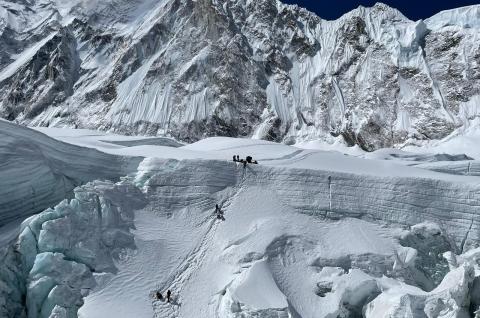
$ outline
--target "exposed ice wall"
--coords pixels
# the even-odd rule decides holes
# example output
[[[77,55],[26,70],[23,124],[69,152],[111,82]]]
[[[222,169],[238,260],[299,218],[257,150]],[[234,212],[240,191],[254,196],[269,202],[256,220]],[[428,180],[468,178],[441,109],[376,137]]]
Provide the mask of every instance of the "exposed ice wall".
[[[78,308],[83,304],[83,299],[95,284],[93,273],[116,272],[113,260],[119,256],[123,249],[135,247],[133,235],[129,232],[133,225],[133,210],[140,208],[144,205],[143,195],[140,190],[124,182],[116,184],[97,181],[75,189],[75,198],[69,201],[65,200],[56,206],[26,220],[22,225],[23,229],[15,245],[2,252],[6,257],[0,261],[0,316],[9,317],[48,318],[55,311],[62,317],[76,317]]]
[[[127,158],[110,155],[91,149],[84,148],[60,142],[41,133],[1,120],[0,126],[0,225],[37,213],[71,195],[71,191],[78,185],[97,179],[104,179],[115,180],[135,170],[141,159],[133,157]]]
[[[140,176],[156,175],[149,182],[155,181],[156,186],[162,183],[173,187],[177,183],[187,186],[185,192],[191,191],[195,194],[194,188],[200,185],[207,187],[215,186],[221,189],[233,179],[237,185],[240,181],[244,187],[257,186],[268,188],[275,192],[285,206],[301,213],[317,216],[322,219],[336,219],[352,217],[410,226],[427,221],[438,223],[451,237],[459,248],[462,241],[467,245],[476,245],[480,237],[480,222],[478,218],[480,203],[479,183],[472,179],[465,182],[449,181],[423,177],[384,177],[358,173],[358,174],[306,169],[262,166],[248,166],[246,170],[236,168],[229,162],[215,161],[148,159],[139,166]],[[198,181],[208,175],[207,184]],[[168,188],[156,188],[170,194]],[[165,197],[165,199],[177,202],[175,198]],[[163,167],[152,171],[151,167]],[[175,204],[187,204],[182,202]]]

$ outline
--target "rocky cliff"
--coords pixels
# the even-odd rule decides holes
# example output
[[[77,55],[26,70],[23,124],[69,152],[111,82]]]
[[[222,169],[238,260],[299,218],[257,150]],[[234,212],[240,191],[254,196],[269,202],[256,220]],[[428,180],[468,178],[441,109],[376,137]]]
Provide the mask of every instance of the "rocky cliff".
[[[217,135],[260,138],[288,143],[317,139],[331,141],[342,137],[349,144],[357,144],[367,150],[444,137],[480,114],[480,6],[466,7],[440,13],[429,19],[412,22],[395,9],[382,4],[369,8],[360,7],[334,21],[327,21],[299,7],[286,5],[274,0],[138,0],[70,1],[36,0],[10,1],[0,0],[0,116],[25,125],[92,128],[131,134],[169,135],[185,141],[193,141],[209,136]]]

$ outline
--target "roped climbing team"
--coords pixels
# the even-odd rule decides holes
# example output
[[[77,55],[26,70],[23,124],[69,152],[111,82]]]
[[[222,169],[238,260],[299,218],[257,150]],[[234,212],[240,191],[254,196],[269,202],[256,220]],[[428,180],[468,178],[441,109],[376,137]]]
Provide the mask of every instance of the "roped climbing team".
[[[244,159],[239,159],[239,155],[235,155],[234,154],[233,159],[234,162],[238,162],[243,164],[245,169],[247,164],[258,164],[257,160],[253,160],[252,156],[248,156]],[[218,204],[216,204],[215,211],[216,212],[214,212],[218,219],[225,220],[224,216],[224,212],[221,209]],[[156,299],[160,300],[164,300],[163,296],[160,291],[156,291],[155,296]],[[166,296],[166,300],[169,304],[171,301],[171,291],[167,289]]]

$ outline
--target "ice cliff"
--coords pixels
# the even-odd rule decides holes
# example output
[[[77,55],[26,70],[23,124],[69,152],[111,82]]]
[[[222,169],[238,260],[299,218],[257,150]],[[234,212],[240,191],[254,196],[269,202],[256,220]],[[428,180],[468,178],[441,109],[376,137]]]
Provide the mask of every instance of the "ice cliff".
[[[121,177],[135,171],[141,159],[133,157],[114,156],[98,151],[60,142],[43,134],[0,119],[0,226],[12,221],[19,220],[53,206],[62,200],[71,196],[74,188],[89,181],[98,180],[117,180]]]
[[[104,182],[95,182],[75,189],[75,197],[69,201],[63,201],[53,209],[49,209],[24,221],[17,245],[2,250],[3,256],[0,267],[0,316],[5,317],[76,317],[78,308],[83,304],[83,297],[87,295],[89,290],[95,286],[93,272],[115,272],[113,257],[117,257],[123,248],[135,248],[134,238],[129,230],[133,225],[133,210],[142,207],[142,195],[139,190],[127,185]]]

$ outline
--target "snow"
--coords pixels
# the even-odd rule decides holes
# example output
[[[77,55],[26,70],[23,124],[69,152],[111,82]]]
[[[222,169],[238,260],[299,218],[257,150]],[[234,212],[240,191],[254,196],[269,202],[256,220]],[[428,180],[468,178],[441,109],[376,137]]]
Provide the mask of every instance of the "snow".
[[[82,129],[77,136],[68,136],[69,133],[63,133],[54,128],[39,128],[43,132],[53,137],[66,142],[96,149],[107,153],[124,156],[140,156],[150,158],[168,158],[180,160],[185,159],[232,160],[233,154],[239,154],[242,159],[250,155],[264,165],[319,170],[327,170],[350,173],[392,177],[400,177],[431,178],[440,180],[478,183],[477,178],[466,178],[413,167],[406,167],[398,162],[383,160],[388,156],[366,153],[356,147],[348,148],[339,143],[331,145],[312,142],[299,144],[299,148],[262,140],[242,139],[223,137],[217,137],[207,138],[196,143],[177,148],[175,147],[150,145],[150,138],[134,137],[123,137],[116,135],[105,135]],[[430,161],[431,156],[423,156],[416,159],[421,163]],[[131,145],[125,146],[115,143],[119,141],[130,141],[136,141]],[[397,150],[388,150],[387,154],[398,152]],[[399,154],[409,154],[400,151]],[[414,152],[412,160],[416,158]]]
[[[467,126],[458,129],[442,140],[422,143],[418,145],[408,145],[403,148],[404,150],[421,153],[431,152],[438,153],[465,154],[476,159],[480,160],[480,147],[478,147],[480,140],[480,118],[476,118],[468,122]]]
[[[21,218],[20,220],[16,220],[6,224],[0,226],[0,247],[6,246],[8,244],[16,238],[20,232],[20,224],[21,224],[23,220]]]
[[[427,293],[400,285],[392,288],[383,293],[367,306],[365,317],[372,318],[390,317],[398,315],[406,317],[469,317],[467,305],[469,296],[467,286],[473,282],[473,266],[462,266],[447,274],[441,284],[436,289],[429,293]]]
[[[53,162],[68,158],[77,167],[79,158],[87,159],[93,153],[97,165],[110,158],[136,158],[141,161],[120,181],[97,181],[75,188],[74,197],[25,220],[19,228],[18,222],[7,225],[0,239],[5,244],[21,231],[16,243],[20,261],[19,267],[26,277],[18,276],[25,283],[27,307],[39,317],[70,315],[87,318],[104,317],[341,317],[346,314],[377,318],[406,311],[405,301],[415,305],[416,311],[408,317],[436,316],[440,312],[453,315],[465,314],[478,265],[473,265],[480,257],[477,247],[480,224],[474,216],[478,213],[478,178],[423,168],[427,164],[463,163],[454,156],[410,153],[400,150],[390,149],[369,153],[339,143],[337,148],[316,143],[303,144],[305,149],[259,140],[216,137],[188,145],[179,145],[170,139],[120,136],[91,130],[40,129],[44,134],[1,121],[18,138],[26,136],[39,142],[43,154],[56,158]],[[21,304],[21,298],[5,291],[15,288],[10,278],[0,292],[12,304]],[[245,166],[231,161],[234,154],[253,156],[260,164]],[[152,298],[157,289],[164,294],[168,288],[173,292],[172,305]],[[18,274],[10,273],[0,262],[0,281]],[[213,212],[217,203],[224,212],[225,221],[217,219]],[[11,262],[11,256],[8,251],[3,262]],[[72,151],[75,160],[65,155]],[[65,150],[59,155],[52,150]]]
[[[396,239],[396,231],[364,221],[346,218],[338,221],[322,221],[307,214],[298,214],[280,202],[288,202],[284,196],[265,185],[258,187],[245,182],[239,187],[218,193],[211,188],[210,175],[201,182],[196,174],[203,174],[206,163],[197,164],[194,172],[181,163],[172,162],[167,169],[167,176],[143,175],[137,181],[139,185],[144,184],[147,195],[154,205],[136,213],[135,222],[140,242],[146,239],[158,241],[155,248],[139,246],[131,261],[120,264],[117,283],[110,283],[86,298],[86,305],[79,310],[82,317],[102,317],[107,311],[97,309],[106,301],[113,304],[108,313],[120,317],[127,317],[133,313],[150,316],[147,299],[139,300],[138,290],[143,296],[157,289],[164,291],[169,287],[179,299],[173,307],[154,301],[153,308],[156,316],[203,317],[234,317],[236,312],[251,315],[274,311],[295,310],[302,318],[339,313],[344,303],[362,306],[366,299],[381,292],[375,279],[360,270],[329,276],[336,293],[327,297],[318,297],[315,293],[315,281],[323,279],[328,266],[347,266],[352,263],[366,271],[375,272],[374,265],[367,260],[374,255],[388,262],[402,248]],[[169,188],[185,182],[171,178],[177,171],[185,171],[190,179],[183,193],[169,205],[161,199],[170,192]],[[226,220],[219,224],[211,216],[213,201],[212,196],[222,203]],[[119,295],[126,292],[121,282],[128,282],[128,286],[136,286],[137,281],[143,282],[140,289],[128,290],[127,295]],[[433,224],[413,226],[413,234],[421,228],[436,229]],[[150,160],[141,169],[154,169],[155,161]],[[219,177],[225,173],[226,164],[215,170]],[[183,268],[183,260],[187,260],[188,268],[178,273],[174,268]],[[152,269],[139,271],[141,264],[153,265]],[[362,255],[369,255],[362,266]],[[156,167],[166,166],[158,161]],[[117,296],[106,298],[105,293]],[[186,240],[186,233],[194,237]],[[412,263],[407,256],[405,264]],[[231,177],[219,180],[227,182]],[[181,202],[188,199],[190,205]],[[320,274],[315,271],[317,267],[321,270]],[[186,217],[191,221],[182,222]],[[204,204],[210,199],[212,204]],[[198,192],[205,194],[197,197]],[[158,253],[156,258],[151,253]],[[382,266],[379,260],[377,266]]]
[[[78,121],[85,127],[124,128],[131,134],[158,123],[157,135],[191,121],[202,121],[220,110],[227,121],[235,117],[227,105],[221,109],[215,103],[219,96],[227,102],[238,88],[248,101],[261,97],[265,108],[257,111],[232,100],[241,117],[262,115],[254,134],[257,140],[216,137],[185,145],[167,137],[134,137],[83,129],[37,128],[33,130],[0,120],[0,317],[25,317],[57,317],[232,317],[461,317],[480,307],[480,249],[480,221],[477,217],[480,205],[479,95],[460,103],[454,118],[444,106],[441,83],[434,82],[433,70],[441,64],[427,65],[420,43],[428,30],[475,34],[479,15],[478,5],[444,12],[424,21],[412,22],[395,10],[381,4],[356,10],[335,21],[307,21],[312,15],[292,20],[304,26],[286,30],[286,37],[274,37],[247,11],[249,21],[234,21],[233,1],[219,5],[200,1],[183,3],[166,1],[76,1],[34,2],[43,12],[30,20],[0,9],[1,25],[29,32],[60,19],[62,26],[71,22],[79,5],[94,17],[93,39],[100,35],[95,27],[123,44],[92,49],[87,41],[78,45],[83,69],[88,70],[76,83],[77,92],[63,104],[51,107],[30,123],[64,126]],[[347,147],[341,137],[330,137],[331,128],[360,132],[370,115],[388,123],[387,108],[364,107],[378,95],[368,95],[392,68],[417,68],[426,79],[425,88],[403,78],[399,82],[401,107],[392,126],[411,137],[428,114],[414,111],[440,99],[438,114],[460,127],[443,140],[423,142],[411,139],[397,149],[382,149],[369,154],[357,146]],[[264,66],[269,46],[299,37],[305,46],[320,44],[314,54],[297,55],[287,49],[269,58],[288,59],[291,64],[268,75],[258,92],[252,77],[247,89],[229,85],[226,90],[209,78],[190,76],[191,72],[202,74],[211,69],[221,84],[226,72],[212,64],[230,63],[219,59],[212,39],[234,43],[234,38],[202,38],[203,27],[228,33],[219,22],[197,14],[213,8],[228,14],[211,16],[239,28],[255,56],[244,55],[242,50],[227,52],[247,61],[245,73],[266,75],[250,65]],[[11,77],[56,35],[49,30],[12,57],[15,61],[0,71],[0,83]],[[106,112],[102,102],[72,107],[88,93],[101,89],[110,78],[120,81],[114,88],[117,97]],[[275,116],[281,119],[290,146],[259,140],[273,129]],[[361,54],[349,43],[337,46],[348,38],[338,35],[350,27],[357,27]],[[153,299],[155,291],[173,290],[172,304]],[[232,155],[253,156],[259,165],[232,163]],[[434,98],[413,104],[427,88],[432,88]],[[168,33],[166,43],[157,43],[157,29]],[[220,220],[214,214],[215,203],[220,205],[226,219]],[[321,111],[317,99],[329,96]],[[472,54],[464,52],[462,62],[467,65]],[[330,93],[320,92],[322,84],[331,87]],[[348,83],[355,84],[356,93],[349,91]],[[286,6],[276,1],[279,14]],[[248,7],[265,2],[246,1]],[[172,12],[193,11],[192,16]],[[475,43],[476,35],[463,41]],[[366,42],[382,48],[374,51]],[[62,117],[68,111],[78,117]],[[354,65],[343,73],[344,65]],[[352,97],[359,97],[353,108]],[[463,44],[458,49],[471,50]]]
[[[109,149],[113,151],[116,149],[124,149],[127,147],[132,147],[138,145],[164,145],[170,147],[178,147],[184,145],[171,138],[161,137],[124,136],[100,131],[84,129],[75,129],[53,128],[35,127],[34,130],[41,132],[55,139],[68,143],[84,147],[97,149],[107,153]]]
[[[288,307],[285,296],[279,289],[273,278],[266,262],[265,261],[261,261],[254,264],[248,272],[247,276],[240,286],[236,288],[234,296],[237,300],[256,310],[275,308],[284,308]]]
[[[25,50],[21,54],[14,56],[12,56],[13,62],[0,71],[0,82],[1,82],[15,74],[19,68],[31,60],[36,53],[40,49],[57,34],[54,32],[49,35]]]
[[[467,6],[450,10],[446,10],[439,13],[430,18],[426,19],[425,21],[427,25],[430,29],[435,30],[439,29],[443,27],[452,26],[467,28],[473,28],[477,29],[480,28],[480,7],[473,5],[471,6]]]
[[[103,317],[107,311],[96,309],[107,300],[112,306],[108,308],[108,314],[118,317],[126,317],[145,312],[145,317],[151,316],[146,295],[157,288],[164,290],[168,287],[181,298],[178,315],[184,317],[196,316],[205,317],[213,310],[219,317],[226,317],[230,314],[223,311],[223,303],[233,300],[253,312],[268,309],[283,309],[287,307],[285,293],[298,302],[304,296],[314,302],[311,307],[297,310],[311,312],[322,307],[322,303],[315,304],[317,296],[312,292],[311,296],[300,293],[296,298],[293,294],[317,275],[314,271],[306,270],[312,260],[308,255],[335,259],[344,255],[366,253],[370,252],[391,254],[396,246],[392,239],[381,237],[388,232],[375,227],[368,223],[352,219],[331,224],[311,221],[307,216],[296,216],[277,203],[278,199],[272,196],[266,196],[267,191],[250,187],[245,189],[225,208],[226,220],[221,225],[211,218],[211,206],[196,211],[170,209],[155,209],[157,217],[152,218],[145,210],[137,212],[135,218],[136,236],[140,244],[133,258],[120,264],[118,276],[97,292],[86,298],[86,305],[79,310],[82,317]],[[157,316],[167,315],[169,308],[161,304],[154,304]],[[192,268],[179,273],[174,269],[179,268],[178,261],[189,260],[187,265]],[[291,252],[299,255],[283,256],[284,243],[293,244]],[[283,269],[279,267],[282,257],[290,259],[292,268]],[[298,271],[301,267],[306,271],[302,281],[298,281]],[[143,242],[147,239],[157,242],[154,249]],[[351,236],[334,236],[333,233],[351,233]],[[188,216],[194,220],[187,223],[180,221]],[[156,190],[153,185],[148,185],[153,196]],[[206,222],[198,230],[193,226],[202,222]],[[169,284],[172,275],[181,277]],[[206,239],[195,239],[199,234],[203,234]],[[139,272],[140,264],[148,265]],[[170,218],[163,213],[174,213]],[[197,258],[202,258],[202,263],[197,263]],[[358,243],[351,246],[352,239]],[[286,281],[293,286],[284,286]],[[210,304],[198,307],[199,303]],[[208,232],[197,233],[201,229]],[[303,249],[305,256],[297,248]],[[282,292],[276,282],[280,282]],[[223,297],[221,290],[227,291]],[[186,239],[186,233],[192,238]],[[130,288],[124,288],[126,282]],[[193,256],[187,255],[192,250]],[[186,198],[192,194],[185,193]],[[147,206],[146,211],[152,210]]]
[[[74,188],[83,183],[97,179],[107,179],[118,180],[119,178],[135,171],[140,161],[140,158],[114,156],[95,150],[64,143],[27,128],[4,121],[0,121],[0,225],[19,220],[52,206],[69,196]]]
[[[92,272],[109,272],[116,271],[112,260],[120,253],[122,248],[133,247],[133,237],[128,231],[131,226],[132,209],[139,209],[142,205],[142,195],[139,191],[121,183],[116,185],[106,182],[97,182],[75,189],[75,198],[69,202],[63,201],[53,209],[48,209],[24,222],[23,230],[19,237],[19,253],[23,255],[21,266],[28,275],[27,282],[26,304],[30,317],[49,317],[53,309],[58,306],[64,308],[70,317],[75,316],[79,306],[83,304],[82,298],[96,285]]]
[[[3,84],[2,115],[33,126],[86,127],[122,132],[126,134],[174,135],[185,140],[195,140],[219,133],[210,122],[219,119],[231,134],[270,138],[291,144],[318,140],[336,142],[330,134],[355,133],[357,143],[365,149],[376,149],[410,137],[442,138],[464,120],[463,101],[456,97],[458,92],[466,92],[464,98],[474,101],[475,73],[475,26],[478,22],[478,5],[440,13],[425,21],[410,21],[396,10],[380,3],[370,8],[360,7],[334,21],[326,21],[305,10],[279,2],[217,1],[207,5],[200,1],[187,2],[140,0],[65,1],[43,0],[18,4],[3,1],[2,23],[16,28],[5,54],[0,77]],[[41,72],[29,72],[25,67],[30,60],[37,69],[72,70],[47,87]],[[48,43],[54,29],[68,49],[63,53]],[[452,30],[457,32],[459,40],[449,44],[442,40]],[[433,119],[438,123],[432,135],[428,125]],[[39,103],[37,96],[49,97],[51,102]],[[269,15],[269,4],[278,11],[278,15]],[[377,124],[380,130],[371,131],[368,124]],[[457,70],[465,81],[456,81]],[[445,58],[435,55],[445,49]],[[393,87],[400,89],[398,94],[391,94]],[[392,138],[383,133],[393,129]],[[9,80],[17,73],[21,73],[15,81]],[[474,107],[468,107],[468,115],[473,114]],[[204,133],[196,128],[203,126]]]

